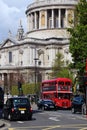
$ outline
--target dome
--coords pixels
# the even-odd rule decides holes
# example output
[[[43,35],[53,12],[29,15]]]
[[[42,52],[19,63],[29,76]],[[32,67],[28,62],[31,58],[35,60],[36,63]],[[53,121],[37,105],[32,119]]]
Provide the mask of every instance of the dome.
[[[27,8],[26,12],[28,24],[27,25],[27,36],[30,37],[42,39],[53,38],[51,37],[60,38],[65,38],[69,37],[68,32],[67,34],[67,30],[66,28],[74,26],[74,9],[76,4],[77,4],[77,0],[35,0],[35,2],[29,5]],[[71,22],[72,20],[73,22]]]

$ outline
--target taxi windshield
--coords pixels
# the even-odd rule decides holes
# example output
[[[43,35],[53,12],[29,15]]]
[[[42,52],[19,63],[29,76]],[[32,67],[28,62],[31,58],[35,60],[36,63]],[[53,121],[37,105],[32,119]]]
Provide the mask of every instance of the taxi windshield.
[[[13,104],[16,105],[29,105],[29,101],[30,100],[26,99],[21,98],[23,99],[18,98],[20,99],[14,99]]]

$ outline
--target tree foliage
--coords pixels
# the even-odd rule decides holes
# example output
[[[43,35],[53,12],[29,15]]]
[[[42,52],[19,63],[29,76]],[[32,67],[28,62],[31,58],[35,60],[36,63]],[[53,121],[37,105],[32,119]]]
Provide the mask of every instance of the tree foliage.
[[[40,83],[37,83],[35,87],[35,84],[33,83],[29,84],[23,84],[22,87],[23,93],[24,95],[33,94],[37,94],[39,97],[40,93]],[[19,95],[18,86],[12,86],[11,94],[14,95]]]
[[[64,66],[64,57],[61,53],[57,53],[56,57],[54,61],[54,63],[52,67],[52,75],[56,77],[60,77],[58,75],[60,71],[61,71],[63,66]]]
[[[66,67],[65,64],[64,57],[61,53],[57,53],[56,57],[54,61],[54,63],[52,67],[52,77],[64,77],[68,78],[73,79],[73,75],[70,70],[67,63]],[[67,62],[67,61],[66,60],[66,62]]]
[[[87,1],[85,0],[80,0],[78,4],[75,8],[75,26],[73,28],[69,28],[68,31],[69,31],[71,36],[70,39],[70,45],[69,50],[70,48],[70,53],[72,54],[73,62],[73,67],[79,70],[80,74],[83,74],[85,70],[85,61],[87,57]]]

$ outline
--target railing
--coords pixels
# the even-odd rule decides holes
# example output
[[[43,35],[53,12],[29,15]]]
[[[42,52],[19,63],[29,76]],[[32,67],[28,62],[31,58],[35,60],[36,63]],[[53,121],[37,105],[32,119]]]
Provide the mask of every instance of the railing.
[[[31,4],[27,7],[27,9],[32,8],[38,7],[39,6],[43,6],[56,4],[57,6],[57,4],[64,5],[76,5],[78,2],[78,0],[46,0],[42,1],[38,1]]]

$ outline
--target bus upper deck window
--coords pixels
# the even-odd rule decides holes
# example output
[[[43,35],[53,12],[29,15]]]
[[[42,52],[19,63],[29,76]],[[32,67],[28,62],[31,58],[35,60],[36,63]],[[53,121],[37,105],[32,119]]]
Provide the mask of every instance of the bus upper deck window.
[[[59,85],[64,85],[64,82],[63,81],[59,81],[58,84]]]
[[[70,82],[65,82],[65,85],[70,85]]]

